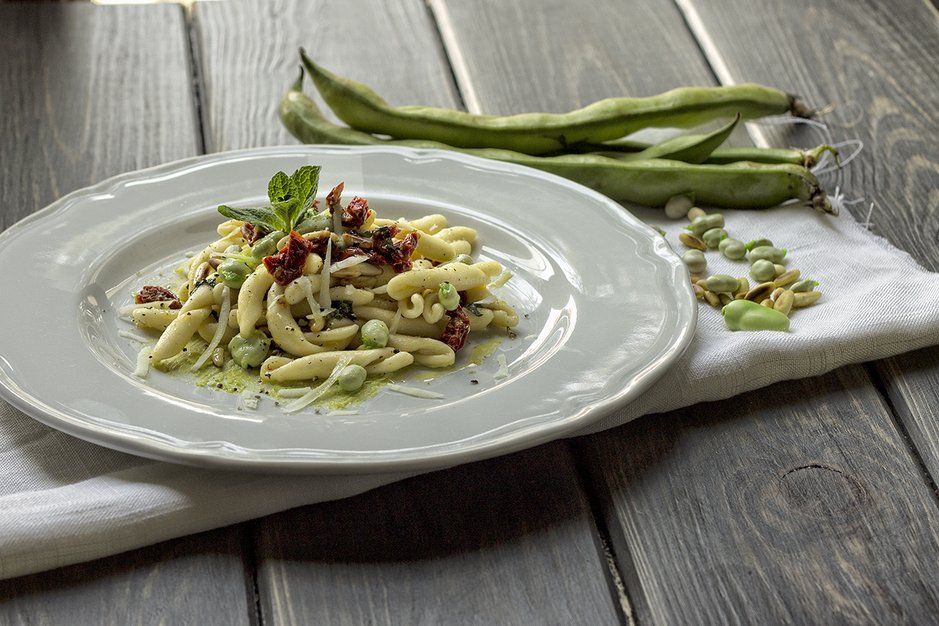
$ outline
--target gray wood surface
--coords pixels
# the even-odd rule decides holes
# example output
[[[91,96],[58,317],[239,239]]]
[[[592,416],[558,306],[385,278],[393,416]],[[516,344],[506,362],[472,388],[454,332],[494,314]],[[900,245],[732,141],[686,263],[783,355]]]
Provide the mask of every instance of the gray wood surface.
[[[617,621],[618,602],[614,603],[592,518],[565,446],[552,445],[487,463],[441,472],[342,502],[311,506],[261,521],[257,553],[262,617],[278,623],[609,623]],[[206,130],[212,148],[234,148],[295,140],[284,137],[275,110],[281,91],[294,77],[296,47],[302,45],[332,70],[370,82],[392,102],[460,105],[427,8],[418,0],[377,4],[369,2],[330,3],[282,2],[271,8],[266,3],[204,3],[196,6],[195,21],[205,76]],[[368,43],[363,45],[335,41],[337,31]],[[274,13],[280,17],[276,24],[263,18]]]
[[[555,443],[523,453],[414,478],[359,497],[307,508],[263,520],[257,552],[262,558],[259,575],[262,615],[273,623],[372,624],[608,624],[617,622],[591,533],[591,515],[574,473],[565,468],[571,463],[564,443]]]
[[[257,623],[253,593],[253,580],[244,567],[243,552],[245,537],[238,526],[167,542],[107,558],[24,577],[0,581],[0,624],[44,624],[70,626],[180,624],[207,626],[231,626]]]
[[[3,104],[0,126],[3,148],[0,153],[0,227],[7,226],[73,190],[121,172],[188,156],[196,152],[196,130],[189,79],[188,45],[180,7],[98,7],[85,4],[47,4],[19,3],[0,5],[0,100]]]
[[[211,152],[237,148],[297,143],[279,122],[277,112],[279,97],[297,77],[299,65],[298,48],[302,46],[326,67],[371,84],[395,104],[431,102],[441,106],[453,106],[458,102],[449,67],[441,55],[439,41],[421,2],[398,0],[384,2],[352,1],[334,2],[298,0],[247,1],[195,4],[194,29],[203,75],[207,149]],[[324,113],[336,120],[307,80],[308,92],[318,100]]]
[[[869,201],[876,204],[871,216],[872,230],[911,254],[927,268],[939,271],[939,112],[939,13],[931,3],[914,0],[887,3],[840,0],[820,4],[806,0],[783,2],[733,0],[683,0],[683,6],[700,38],[711,42],[710,54],[731,79],[771,82],[808,97],[812,102],[833,102],[837,108],[825,118],[837,137],[857,137],[865,143],[864,153],[842,173],[838,181],[850,196],[863,196],[868,200],[854,211],[864,219]],[[935,402],[939,381],[939,349],[931,348],[878,363],[876,369],[898,415],[935,483],[939,480],[939,413]],[[815,140],[819,135],[799,130],[782,138],[804,143]],[[760,54],[750,52],[758,45]],[[803,36],[811,28],[812,37]]]
[[[822,378],[780,385],[730,401],[659,416],[590,438],[577,449],[589,471],[638,620],[668,623],[811,621],[821,618],[897,621],[928,617],[936,605],[936,504],[888,411],[862,367],[848,367]],[[433,1],[450,57],[460,59],[459,80],[477,109],[500,114],[538,108],[560,110],[620,91],[640,95],[690,83],[708,84],[715,80],[675,7],[654,3],[593,3],[591,12],[569,2]],[[580,70],[593,59],[602,59],[586,79]],[[735,52],[743,58],[755,57],[752,50]]]
[[[185,23],[179,6],[101,7],[83,3],[51,4],[0,4],[0,203],[0,229],[67,193],[117,173],[195,154],[197,144]],[[255,602],[249,602],[242,557],[243,535],[236,527],[166,543],[106,559],[0,583],[0,624],[136,624],[169,623],[234,624],[248,622]]]
[[[903,441],[894,430],[882,401],[860,368],[844,368],[824,378],[782,383],[723,402],[700,405],[669,414],[651,416],[582,443],[581,456],[598,461],[588,465],[608,525],[621,531],[611,536],[636,604],[640,622],[663,624],[712,623],[932,623],[939,610],[939,511]]]

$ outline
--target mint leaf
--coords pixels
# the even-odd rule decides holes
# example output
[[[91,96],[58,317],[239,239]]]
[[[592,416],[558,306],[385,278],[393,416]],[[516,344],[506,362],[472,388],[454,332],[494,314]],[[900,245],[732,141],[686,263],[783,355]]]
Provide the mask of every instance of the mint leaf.
[[[293,225],[292,217],[297,208],[300,204],[298,200],[292,199],[284,201],[280,201],[272,203],[272,209],[274,216],[275,223],[278,229],[288,233],[293,229]]]
[[[274,226],[276,217],[270,208],[262,207],[233,207],[221,204],[218,208],[219,213],[226,217],[250,223],[267,231],[273,231],[278,229]]]
[[[297,196],[301,201],[302,212],[306,212],[312,205],[318,189],[318,182],[321,166],[308,166],[298,168],[291,177],[295,185]]]
[[[271,179],[268,186],[268,193],[271,204],[274,205],[279,202],[285,202],[297,197],[296,186],[294,182],[288,175],[279,170]]]

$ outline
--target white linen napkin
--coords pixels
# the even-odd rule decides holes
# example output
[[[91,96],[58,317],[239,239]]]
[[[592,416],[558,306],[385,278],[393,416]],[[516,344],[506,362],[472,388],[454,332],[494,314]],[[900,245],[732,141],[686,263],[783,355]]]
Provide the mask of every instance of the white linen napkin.
[[[310,477],[261,475],[198,469],[147,460],[102,448],[49,429],[0,401],[0,578],[12,577],[113,554],[175,537],[239,522],[300,505],[348,497],[412,474]],[[699,402],[723,399],[782,380],[818,375],[848,363],[874,360],[939,342],[939,275],[925,271],[906,254],[865,230],[847,214],[834,219],[803,208],[784,208],[767,211],[726,211],[726,230],[742,241],[765,236],[789,250],[788,266],[821,283],[822,299],[815,305],[792,314],[792,333],[729,332],[717,310],[702,305],[695,340],[675,366],[640,398],[591,426],[585,433],[611,428],[646,414],[666,411]],[[687,222],[667,220],[660,211],[636,210],[640,218],[667,231],[667,240],[681,253],[677,235]],[[710,273],[746,274],[747,262],[729,262],[714,250],[707,254]]]

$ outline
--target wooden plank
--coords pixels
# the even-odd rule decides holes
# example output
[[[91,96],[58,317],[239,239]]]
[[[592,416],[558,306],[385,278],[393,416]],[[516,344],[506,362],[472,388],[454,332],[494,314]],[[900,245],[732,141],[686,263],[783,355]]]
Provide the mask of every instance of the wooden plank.
[[[442,472],[341,502],[307,507],[261,521],[258,542],[259,591],[263,618],[280,623],[429,623],[470,621],[507,623],[575,621],[601,623],[617,622],[617,609],[606,578],[607,570],[597,548],[596,529],[565,446],[553,445],[483,464]],[[205,76],[207,133],[214,148],[236,148],[286,140],[276,116],[276,103],[283,88],[294,77],[295,48],[302,44],[328,67],[372,84],[394,103],[427,102],[443,106],[459,105],[428,11],[419,0],[377,4],[369,2],[276,4],[226,3],[197,4],[195,12]],[[271,14],[280,16],[276,23],[262,19]],[[260,82],[238,78],[264,75]],[[336,32],[350,33],[351,41],[338,37]],[[555,492],[545,501],[545,488]]]
[[[654,417],[586,439],[578,447],[580,459],[588,469],[638,620],[666,623],[815,621],[881,618],[886,621],[925,619],[935,609],[938,511],[889,414],[862,367],[849,367],[824,377],[780,385],[733,400]],[[593,3],[589,12],[573,3],[439,2],[432,2],[450,57],[460,59],[459,82],[477,96],[478,110],[506,113],[542,108],[561,110],[616,93],[651,93],[683,84],[714,82],[709,70],[698,54],[677,9],[660,3],[631,2],[627,12],[618,2]],[[583,59],[604,60],[586,68]]]
[[[888,3],[839,0],[821,4],[803,0],[782,3],[702,0],[681,0],[689,21],[726,80],[770,82],[808,97],[811,102],[834,102],[837,108],[826,118],[837,138],[856,137],[865,143],[864,153],[844,171],[839,184],[851,195],[866,197],[866,202],[855,211],[864,219],[869,201],[876,204],[871,216],[872,230],[911,254],[927,268],[939,271],[939,144],[934,140],[939,134],[939,15],[929,2],[910,0]],[[939,481],[939,403],[935,397],[939,384],[939,351],[928,349],[876,364],[876,370],[934,483]],[[785,139],[803,143],[817,139],[817,135],[801,131],[788,134]]]
[[[621,532],[611,535],[616,553],[630,555],[632,571],[624,574],[641,587],[639,616],[655,623],[928,623],[939,610],[939,512],[903,442],[894,430],[881,400],[860,368],[845,368],[820,379],[782,383],[725,402],[708,404],[642,420],[585,442],[580,454],[599,461],[589,464],[592,481],[601,493],[608,524]]]
[[[68,192],[117,173],[197,153],[197,133],[191,89],[188,43],[183,13],[179,6],[103,7],[82,3],[58,4],[0,4],[0,91],[3,103],[0,128],[4,148],[0,152],[0,229]],[[254,608],[253,597],[249,603],[241,554],[243,535],[238,529],[228,529],[171,542],[101,560],[0,583],[0,623],[244,623]],[[71,439],[76,446],[89,447],[86,443]]]
[[[72,190],[122,172],[196,154],[196,130],[189,80],[188,48],[183,18],[178,7],[96,7],[78,3],[64,5],[23,3],[0,6],[3,35],[0,39],[0,83],[3,87],[4,114],[0,117],[0,131],[4,144],[0,174],[0,228],[5,227]]]
[[[564,444],[552,444],[523,453],[415,478],[354,498],[307,508],[263,520],[258,553],[266,556],[258,575],[263,615],[275,623],[386,624],[497,623],[501,624],[566,623],[603,624],[617,622],[597,559],[597,549],[588,530],[592,525],[590,513],[573,472],[557,468],[571,463]]]
[[[439,43],[421,3],[401,0],[378,3],[358,1],[329,4],[322,1],[276,0],[268,2],[196,3],[194,10],[194,23],[203,75],[207,150],[214,151],[248,147],[296,143],[279,122],[277,110],[280,96],[296,77],[299,66],[298,50],[302,45],[326,67],[356,79],[366,81],[395,104],[431,102],[450,107],[459,101],[446,63],[442,59]],[[311,87],[310,91],[330,119],[336,119]]]
[[[192,624],[225,626],[256,623],[253,590],[247,587],[242,556],[245,537],[238,526],[159,544],[112,557],[0,582],[0,624],[67,624],[71,626],[106,624]]]
[[[688,36],[677,10],[668,4],[646,1],[632,2],[627,6],[611,1],[593,2],[588,9],[568,0],[523,1],[519,2],[429,0],[448,53],[454,64],[454,73],[469,110],[494,114],[507,114],[538,110],[561,112],[604,98],[624,95],[644,96],[692,83],[712,84],[711,74],[694,40]]]

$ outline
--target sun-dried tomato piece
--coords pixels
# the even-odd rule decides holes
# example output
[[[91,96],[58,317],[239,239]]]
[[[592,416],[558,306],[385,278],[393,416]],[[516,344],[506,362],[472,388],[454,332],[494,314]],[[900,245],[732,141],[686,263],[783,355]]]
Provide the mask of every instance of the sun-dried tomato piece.
[[[464,346],[470,330],[470,324],[469,319],[463,307],[459,306],[454,310],[448,313],[449,319],[441,337],[441,341],[451,347],[454,351],[458,351]]]
[[[169,308],[174,309],[180,308],[181,304],[176,295],[168,289],[158,286],[147,285],[142,287],[140,291],[133,297],[136,304],[142,304],[159,301],[170,301]]]
[[[341,209],[341,195],[344,188],[344,182],[341,182],[333,188],[326,197],[327,208],[334,213]]]
[[[412,266],[411,260],[411,256],[417,245],[420,234],[416,232],[411,232],[403,240],[395,242],[394,247],[396,255],[394,259],[389,262],[393,270],[398,273],[410,270]]]
[[[348,204],[341,214],[341,223],[344,228],[356,230],[362,227],[366,220],[369,212],[368,203],[366,199],[356,196]]]
[[[356,256],[363,256],[361,255],[371,256],[361,248],[357,246],[351,246],[341,249],[339,252],[339,256],[338,260],[344,260],[351,257]]]
[[[307,258],[314,248],[314,244],[300,236],[296,231],[291,231],[287,244],[277,253],[264,258],[263,262],[277,284],[286,285],[300,276]]]
[[[269,233],[265,229],[257,227],[251,223],[245,222],[241,227],[241,234],[249,246]]]
[[[392,238],[397,232],[397,227],[392,225],[378,228],[373,231],[372,244],[372,263],[377,265],[386,264],[390,265],[395,272],[399,273],[411,269],[411,262],[410,258],[416,246],[420,234],[416,232],[409,233],[403,240],[396,241]]]

